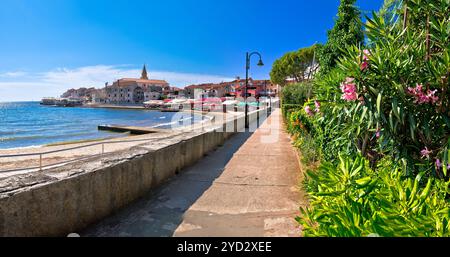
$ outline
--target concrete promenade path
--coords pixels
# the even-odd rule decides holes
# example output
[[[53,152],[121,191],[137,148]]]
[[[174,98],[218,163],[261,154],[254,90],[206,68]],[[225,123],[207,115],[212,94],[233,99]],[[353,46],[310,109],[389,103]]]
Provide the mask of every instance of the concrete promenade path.
[[[279,109],[275,109],[270,117],[264,121],[255,132],[238,133],[232,137],[222,146],[160,187],[130,206],[82,232],[81,236],[192,236],[197,237],[220,236],[300,236],[301,229],[294,219],[299,213],[299,207],[308,204],[305,195],[301,189],[301,182],[303,178],[295,148],[291,145],[291,140],[284,127]]]

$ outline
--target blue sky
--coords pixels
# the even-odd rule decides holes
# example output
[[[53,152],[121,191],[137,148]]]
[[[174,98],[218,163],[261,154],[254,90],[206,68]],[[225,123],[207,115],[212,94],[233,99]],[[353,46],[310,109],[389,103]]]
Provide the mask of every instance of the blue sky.
[[[326,42],[326,31],[331,28],[337,12],[339,0],[274,0],[270,1],[260,0],[193,0],[187,1],[164,0],[158,1],[144,0],[2,0],[0,11],[0,101],[25,100],[38,100],[44,96],[57,96],[70,87],[93,86],[100,87],[106,82],[122,77],[137,77],[143,63],[147,64],[151,78],[165,79],[175,86],[211,81],[216,82],[244,75],[245,51],[260,51],[266,64],[263,68],[252,66],[251,75],[256,79],[268,78],[273,61],[284,53],[319,42]],[[364,11],[378,10],[384,0],[358,0],[357,5]]]

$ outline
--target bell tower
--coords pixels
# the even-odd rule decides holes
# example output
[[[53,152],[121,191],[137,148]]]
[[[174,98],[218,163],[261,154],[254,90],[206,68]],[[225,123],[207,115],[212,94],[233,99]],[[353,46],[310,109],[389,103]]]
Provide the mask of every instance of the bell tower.
[[[148,75],[146,67],[146,65],[144,64],[141,76],[140,80],[141,79],[149,80],[148,79]]]

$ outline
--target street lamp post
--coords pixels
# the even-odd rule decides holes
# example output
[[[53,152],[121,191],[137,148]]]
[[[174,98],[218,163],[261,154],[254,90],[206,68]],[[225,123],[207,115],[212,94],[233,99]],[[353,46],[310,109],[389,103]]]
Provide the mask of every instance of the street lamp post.
[[[255,55],[255,54],[259,56],[259,61],[257,65],[260,66],[264,66],[264,63],[262,62],[262,58],[260,53],[256,52],[248,53],[247,51],[246,56],[246,72],[245,91],[245,97],[244,95],[245,103],[245,128],[247,129],[249,128],[248,109],[248,104],[247,100],[248,92],[248,83],[249,77],[248,79],[248,74],[250,67],[250,60],[251,56]]]

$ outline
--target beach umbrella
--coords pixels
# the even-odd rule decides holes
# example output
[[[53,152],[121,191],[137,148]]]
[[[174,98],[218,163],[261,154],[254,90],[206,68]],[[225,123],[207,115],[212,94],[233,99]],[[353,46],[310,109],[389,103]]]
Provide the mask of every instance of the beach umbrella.
[[[225,101],[221,104],[226,105],[232,105],[237,104],[240,102],[236,100],[227,100]]]

